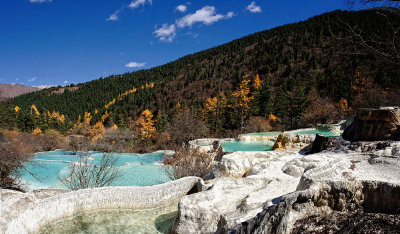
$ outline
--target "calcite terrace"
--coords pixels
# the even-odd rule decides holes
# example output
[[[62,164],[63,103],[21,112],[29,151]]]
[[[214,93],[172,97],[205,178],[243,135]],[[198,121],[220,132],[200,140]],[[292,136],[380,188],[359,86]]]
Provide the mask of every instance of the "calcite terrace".
[[[364,152],[358,152],[350,149],[351,143],[343,141],[348,145],[315,154],[306,155],[293,151],[282,150],[269,152],[237,152],[225,155],[217,166],[214,174],[218,177],[208,182],[211,186],[209,190],[185,196],[181,201],[179,207],[179,214],[172,229],[173,233],[254,233],[289,233],[297,220],[316,214],[327,214],[335,210],[344,210],[364,206],[385,207],[384,211],[400,209],[400,161],[396,154],[396,142],[385,148]],[[388,202],[379,202],[386,198]]]
[[[37,231],[42,226],[56,219],[64,217],[71,216],[80,212],[101,209],[116,209],[120,208],[127,209],[140,209],[153,208],[166,205],[178,201],[190,191],[201,191],[204,185],[201,179],[196,177],[187,177],[182,179],[159,185],[144,187],[106,187],[73,191],[59,190],[43,190],[24,193],[7,190],[1,190],[1,232],[13,234],[16,233],[31,233]]]

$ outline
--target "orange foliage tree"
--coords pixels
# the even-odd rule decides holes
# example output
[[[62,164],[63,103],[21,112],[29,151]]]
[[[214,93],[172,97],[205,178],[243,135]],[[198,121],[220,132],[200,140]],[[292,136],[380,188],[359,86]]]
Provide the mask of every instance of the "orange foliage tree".
[[[156,129],[154,126],[153,114],[152,113],[150,110],[146,109],[147,110],[143,111],[140,117],[137,122],[140,126],[141,133],[142,139],[147,139],[151,138],[156,131]]]
[[[103,138],[103,134],[105,130],[105,128],[102,122],[97,122],[93,127],[91,133],[92,141],[95,142],[100,139]]]
[[[244,120],[248,113],[249,109],[249,103],[253,100],[253,96],[251,96],[250,85],[251,80],[247,77],[249,76],[244,76],[242,79],[241,83],[238,90],[235,91],[232,95],[232,96],[236,98],[237,102],[235,107],[238,108],[240,114],[240,118],[241,132],[243,132],[243,128]]]
[[[218,132],[222,126],[221,125],[222,123],[220,119],[221,114],[223,109],[227,106],[227,100],[226,95],[222,94],[217,97],[209,98],[207,98],[203,108],[202,110],[203,118],[207,123],[207,124],[213,128],[215,128],[211,130]]]

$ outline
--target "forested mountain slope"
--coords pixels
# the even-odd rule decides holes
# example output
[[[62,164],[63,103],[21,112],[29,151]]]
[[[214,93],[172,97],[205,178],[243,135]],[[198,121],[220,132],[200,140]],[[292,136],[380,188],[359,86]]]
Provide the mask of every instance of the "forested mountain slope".
[[[148,109],[154,113],[161,112],[168,120],[175,114],[177,104],[201,112],[207,99],[223,95],[230,109],[235,101],[232,95],[240,86],[243,76],[248,75],[252,85],[258,73],[262,83],[251,100],[252,108],[245,116],[261,116],[266,117],[272,114],[278,117],[283,125],[289,128],[310,124],[310,119],[307,115],[327,106],[348,111],[355,107],[390,103],[394,102],[400,83],[398,66],[382,62],[371,54],[355,53],[355,42],[348,39],[350,35],[346,25],[358,26],[363,29],[363,33],[372,33],[385,34],[383,25],[386,19],[373,9],[355,12],[336,11],[311,18],[307,21],[291,24],[260,32],[238,39],[223,45],[183,57],[173,62],[154,68],[120,75],[116,75],[64,88],[56,87],[19,96],[3,104],[2,109],[13,113],[17,105],[21,112],[29,113],[33,103],[40,113],[56,111],[65,116],[66,121],[75,122],[87,112],[93,116],[90,122],[95,123],[103,117],[123,126],[129,119],[136,119],[143,110]],[[228,110],[222,127],[234,130],[239,127],[238,112]],[[382,100],[370,96],[372,91]],[[368,97],[376,102],[368,103]]]

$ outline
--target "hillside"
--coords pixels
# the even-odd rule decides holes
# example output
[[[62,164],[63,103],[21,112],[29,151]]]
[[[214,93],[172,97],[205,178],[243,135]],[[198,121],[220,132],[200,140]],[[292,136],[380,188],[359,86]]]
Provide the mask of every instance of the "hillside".
[[[56,111],[64,115],[66,119],[74,122],[87,111],[93,115],[90,123],[94,124],[104,116],[111,121],[105,124],[116,123],[122,127],[131,119],[135,120],[143,110],[148,109],[154,113],[161,112],[168,120],[174,117],[177,104],[199,112],[208,98],[224,95],[227,99],[227,108],[222,123],[224,129],[235,129],[239,127],[238,112],[229,108],[235,101],[231,94],[238,89],[244,75],[248,75],[253,80],[258,73],[263,85],[254,97],[251,110],[246,117],[251,115],[266,117],[272,114],[278,117],[282,126],[293,128],[312,124],[312,119],[306,114],[325,110],[327,116],[320,116],[318,121],[327,121],[335,115],[331,112],[341,107],[342,111],[350,111],[358,107],[389,104],[394,105],[400,84],[398,77],[400,69],[393,65],[384,63],[373,56],[354,53],[354,41],[344,40],[348,34],[345,24],[358,25],[367,34],[375,33],[385,35],[382,25],[386,19],[373,10],[356,12],[336,11],[311,18],[306,21],[283,26],[244,37],[223,45],[183,57],[173,62],[154,68],[120,75],[116,75],[65,88],[56,87],[19,96],[7,102],[2,108],[12,112],[15,106],[20,107],[22,111],[29,112],[32,104],[36,106],[40,113]]]
[[[32,92],[39,90],[39,88],[17,84],[0,84],[0,94],[1,98],[11,98],[24,94]]]

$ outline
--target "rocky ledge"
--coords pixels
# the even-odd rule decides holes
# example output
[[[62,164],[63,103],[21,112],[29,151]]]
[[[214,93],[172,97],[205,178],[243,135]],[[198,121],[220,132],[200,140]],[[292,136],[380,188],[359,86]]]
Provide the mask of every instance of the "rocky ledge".
[[[358,152],[350,149],[350,142],[346,151],[326,150],[320,153],[307,155],[283,150],[274,152],[237,152],[225,155],[216,167],[216,178],[208,182],[209,188],[205,191],[185,196],[179,203],[179,213],[171,230],[174,233],[289,233],[310,217],[327,217],[337,212],[342,212],[346,213],[359,211],[360,209],[377,210],[384,213],[397,212],[400,207],[400,159],[392,154],[376,156],[380,152],[389,149],[372,149],[368,152]]]
[[[400,140],[400,109],[397,107],[385,107],[378,109],[360,109],[358,112],[356,117],[351,125],[345,130],[343,134],[343,138],[350,141],[365,141],[388,140]]]
[[[1,190],[1,232],[13,234],[16,233],[32,233],[40,229],[40,227],[59,218],[71,216],[81,212],[103,209],[145,209],[168,205],[174,202],[178,202],[183,196],[190,192],[202,191],[204,185],[202,179],[195,177],[187,177],[182,179],[160,185],[145,187],[107,187],[91,189],[86,189],[74,191],[60,190],[43,190],[24,193],[7,190]]]

